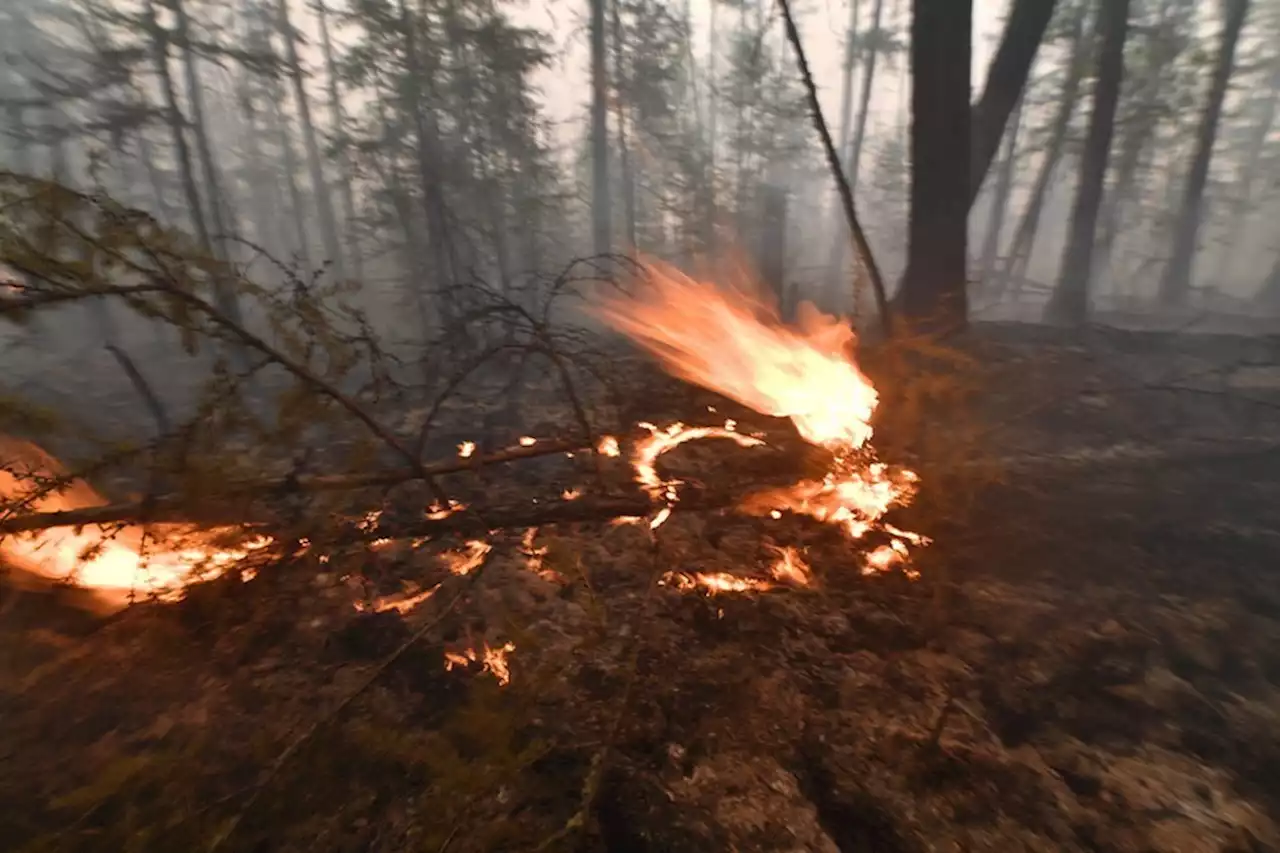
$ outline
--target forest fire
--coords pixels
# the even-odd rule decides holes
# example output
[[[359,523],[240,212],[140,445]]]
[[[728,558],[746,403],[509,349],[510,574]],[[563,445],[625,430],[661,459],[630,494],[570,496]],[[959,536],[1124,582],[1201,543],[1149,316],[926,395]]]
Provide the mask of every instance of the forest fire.
[[[122,525],[107,531],[58,527],[10,536],[0,540],[0,558],[33,576],[55,583],[70,583],[93,591],[104,605],[122,608],[131,601],[154,597],[171,600],[192,580],[216,578],[252,552],[270,544],[270,538],[258,537],[235,548],[219,548],[211,543],[229,530],[216,529],[195,531],[175,524],[151,525]],[[16,503],[33,512],[55,512],[103,505],[106,500],[81,479],[67,478],[57,461],[30,443],[5,438],[0,440],[4,467],[0,467],[0,499]]]
[[[650,261],[640,294],[634,297],[605,296],[594,309],[603,320],[653,353],[671,374],[728,397],[762,414],[791,419],[802,438],[832,455],[823,478],[748,495],[740,506],[744,511],[777,516],[782,511],[808,515],[820,521],[838,525],[853,540],[879,528],[890,535],[889,551],[874,551],[863,570],[883,571],[905,562],[909,544],[927,545],[926,538],[880,523],[885,513],[912,500],[918,479],[916,473],[877,462],[869,443],[873,432],[870,421],[879,399],[875,388],[850,357],[855,334],[850,323],[824,315],[807,302],[798,307],[798,329],[783,324],[773,307],[742,292],[730,294],[711,284],[696,281],[668,265]],[[646,424],[652,436],[639,444],[633,459],[639,484],[664,506],[651,522],[653,528],[665,521],[678,497],[678,482],[661,480],[654,468],[656,457],[685,441],[710,437],[731,438],[746,447],[764,443],[760,438],[740,435],[731,420],[724,428],[672,426],[663,431]]]

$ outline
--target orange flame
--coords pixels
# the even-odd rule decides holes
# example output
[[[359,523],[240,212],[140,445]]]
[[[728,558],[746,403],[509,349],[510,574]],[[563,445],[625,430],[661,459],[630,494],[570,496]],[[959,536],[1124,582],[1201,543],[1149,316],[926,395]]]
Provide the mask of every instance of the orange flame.
[[[58,527],[0,538],[0,558],[26,572],[53,582],[66,582],[95,591],[99,600],[112,607],[124,607],[133,600],[152,596],[167,600],[180,597],[185,586],[194,581],[219,576],[245,556],[272,543],[268,537],[257,537],[234,548],[216,548],[211,542],[228,529],[194,531],[177,524],[125,525],[106,531]],[[32,512],[65,511],[103,505],[107,502],[82,479],[68,479],[59,462],[34,445],[0,436],[0,498]],[[67,485],[60,490],[43,488],[62,477]]]
[[[515,649],[515,644],[508,642],[498,647],[491,647],[485,642],[479,652],[472,647],[459,652],[445,651],[445,670],[452,670],[455,666],[466,667],[477,662],[481,662],[482,672],[492,673],[502,687],[510,683],[511,677],[507,655]]]
[[[666,264],[649,261],[639,296],[603,296],[594,311],[606,322],[656,355],[671,374],[736,400],[762,414],[789,418],[805,440],[831,453],[828,470],[820,480],[804,480],[787,487],[764,490],[747,497],[742,504],[744,511],[780,517],[782,510],[810,516],[840,526],[851,539],[859,539],[872,529],[890,529],[880,521],[888,510],[911,502],[919,478],[914,472],[878,463],[868,442],[874,433],[870,421],[878,402],[877,391],[851,357],[855,334],[849,322],[824,315],[807,302],[798,307],[798,329],[783,325],[775,309],[743,291],[730,292],[694,280]],[[664,430],[645,424],[652,436],[639,444],[633,457],[638,482],[653,498],[666,504],[650,524],[654,529],[666,520],[677,497],[678,481],[661,479],[653,466],[658,455],[685,441],[710,437],[730,438],[747,447],[763,442],[740,434],[731,420],[723,428],[672,426]],[[926,538],[893,529],[892,556],[873,552],[866,564],[878,572],[906,562],[906,544],[925,545]]]

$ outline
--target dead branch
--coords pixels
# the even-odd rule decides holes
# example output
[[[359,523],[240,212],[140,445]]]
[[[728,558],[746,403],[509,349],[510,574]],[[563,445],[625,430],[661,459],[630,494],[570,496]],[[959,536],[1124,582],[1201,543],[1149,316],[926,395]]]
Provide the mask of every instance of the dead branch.
[[[202,494],[201,500],[230,498],[239,496],[262,497],[284,493],[340,491],[393,486],[431,477],[471,470],[489,465],[582,450],[581,443],[572,441],[540,441],[533,446],[508,448],[486,455],[419,466],[415,469],[401,469],[354,475],[326,475],[307,477],[287,477],[229,483],[217,487],[215,492]],[[145,500],[63,511],[23,514],[0,520],[0,535],[34,531],[56,527],[143,522],[179,515],[195,503],[192,498],[177,493]],[[467,513],[468,517],[479,522],[474,513]]]
[[[778,0],[783,14],[787,36],[795,52],[798,65],[806,89],[811,115],[824,147],[829,166],[836,183],[857,256],[863,264],[871,282],[882,327],[886,338],[892,335],[892,319],[883,278],[868,241],[857,216],[855,201],[822,111],[814,82],[788,0]]]

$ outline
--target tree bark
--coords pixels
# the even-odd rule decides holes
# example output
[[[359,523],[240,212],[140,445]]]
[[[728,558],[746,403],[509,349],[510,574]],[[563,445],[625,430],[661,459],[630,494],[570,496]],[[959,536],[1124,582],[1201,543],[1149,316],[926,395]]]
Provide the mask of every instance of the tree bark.
[[[1059,282],[1046,308],[1046,321],[1069,325],[1082,325],[1087,321],[1090,278],[1093,266],[1092,257],[1123,72],[1124,47],[1127,36],[1130,0],[1101,0],[1099,13],[1102,42],[1093,107],[1081,167],[1081,174],[1072,212],[1069,235],[1062,262]]]
[[[910,212],[908,227],[908,261],[898,296],[901,313],[918,327],[939,332],[961,331],[967,322],[967,224],[969,201],[970,88],[972,0],[914,0],[911,38],[912,100]]]
[[[1222,35],[1207,101],[1197,135],[1196,146],[1173,236],[1172,252],[1160,284],[1160,300],[1167,305],[1185,305],[1191,288],[1202,210],[1204,192],[1226,91],[1234,66],[1236,48],[1248,8],[1248,0],[1226,0]]]
[[[345,265],[331,197],[324,175],[316,130],[312,118],[309,98],[297,46],[297,35],[291,24],[288,11],[288,0],[277,0],[278,27],[284,40],[287,62],[300,122],[312,191],[312,196],[319,220],[321,235],[328,261],[333,264],[335,276],[340,280],[345,279]]]
[[[593,249],[596,255],[607,255],[612,249],[611,230],[612,212],[610,196],[609,177],[607,111],[608,83],[606,72],[605,0],[590,0],[590,32],[591,80],[592,91],[590,137],[592,176],[592,222]]]
[[[1014,0],[997,52],[992,61],[981,98],[972,107],[970,154],[970,179],[969,202],[972,207],[997,151],[1009,117],[1022,94],[1041,42],[1054,10],[1056,0]]]

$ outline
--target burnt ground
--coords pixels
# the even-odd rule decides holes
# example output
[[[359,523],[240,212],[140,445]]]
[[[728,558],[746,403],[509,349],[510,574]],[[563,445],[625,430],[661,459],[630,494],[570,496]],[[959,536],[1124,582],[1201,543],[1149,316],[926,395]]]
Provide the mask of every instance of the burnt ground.
[[[323,565],[311,556],[263,565],[253,581],[226,580],[196,587],[183,603],[138,605],[104,623],[61,606],[51,594],[10,594],[3,618],[3,728],[0,732],[0,835],[6,849],[61,851],[714,851],[1280,851],[1280,385],[1274,340],[1096,331],[1084,336],[993,326],[974,345],[984,370],[977,444],[960,460],[923,457],[920,504],[901,519],[937,540],[918,557],[922,578],[860,576],[855,552],[827,530],[797,521],[678,513],[652,541],[640,527],[583,524],[539,531],[545,564],[566,579],[557,585],[527,570],[517,532],[496,537],[489,562],[474,583],[450,585],[410,615],[356,613],[353,575],[389,592],[404,580],[433,584],[441,572],[427,548],[337,549]],[[816,588],[706,597],[652,583],[667,569],[762,572],[769,543],[804,545],[820,581]],[[701,405],[731,406],[635,369],[637,416],[692,420]],[[514,643],[509,686],[476,668],[445,670],[444,651],[483,640]],[[753,476],[724,461],[736,451],[707,445],[683,450],[672,466],[709,483]],[[494,501],[564,472],[511,466],[508,481],[494,473],[482,488]],[[887,425],[881,455],[906,446]]]

